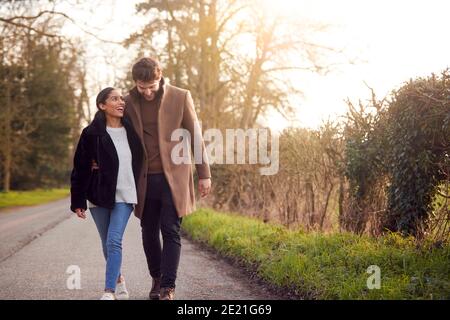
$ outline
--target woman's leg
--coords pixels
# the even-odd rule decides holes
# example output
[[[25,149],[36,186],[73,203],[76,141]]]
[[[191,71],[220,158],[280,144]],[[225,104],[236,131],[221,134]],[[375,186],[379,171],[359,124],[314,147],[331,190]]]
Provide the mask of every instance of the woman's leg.
[[[110,214],[110,221],[107,236],[106,244],[107,252],[106,275],[106,279],[105,290],[111,290],[114,292],[120,273],[122,258],[122,240],[124,232],[133,208],[132,204],[122,203],[116,203]]]
[[[105,262],[107,259],[107,250],[106,246],[108,230],[110,221],[110,210],[105,208],[99,207],[92,207],[94,208],[90,208],[90,211],[100,236],[102,244],[102,250],[105,258]]]

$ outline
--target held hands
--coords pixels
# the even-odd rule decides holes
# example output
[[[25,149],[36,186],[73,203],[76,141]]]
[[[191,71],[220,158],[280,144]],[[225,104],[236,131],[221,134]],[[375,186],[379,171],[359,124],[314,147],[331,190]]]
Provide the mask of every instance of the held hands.
[[[79,218],[86,219],[86,213],[84,209],[83,209],[77,208],[79,209],[75,209],[75,212]]]
[[[91,165],[91,171],[96,170],[100,169],[99,168],[97,162],[94,160],[92,160]]]
[[[211,191],[211,179],[209,178],[205,179],[199,179],[198,186],[198,190],[202,198],[206,197]]]

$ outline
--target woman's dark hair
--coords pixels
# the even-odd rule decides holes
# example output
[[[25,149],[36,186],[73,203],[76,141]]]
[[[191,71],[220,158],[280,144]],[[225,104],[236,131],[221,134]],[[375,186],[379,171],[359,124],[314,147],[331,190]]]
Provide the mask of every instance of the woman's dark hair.
[[[111,87],[107,87],[107,88],[102,89],[98,94],[96,98],[96,105],[98,109],[98,110],[102,111],[100,108],[100,104],[105,104],[107,99],[108,99],[109,95],[115,88]]]
[[[134,64],[132,68],[132,76],[134,81],[138,81],[138,80],[146,82],[155,80],[161,77],[162,73],[161,67],[159,63],[156,59],[150,58],[142,58]]]

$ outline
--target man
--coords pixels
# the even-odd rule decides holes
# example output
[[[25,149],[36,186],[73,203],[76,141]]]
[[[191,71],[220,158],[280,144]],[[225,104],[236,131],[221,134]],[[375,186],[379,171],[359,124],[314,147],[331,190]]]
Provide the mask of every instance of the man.
[[[180,229],[182,217],[192,212],[195,208],[195,195],[192,168],[190,163],[175,164],[171,159],[172,148],[180,142],[171,141],[171,135],[174,130],[183,128],[189,131],[191,138],[191,147],[193,152],[194,136],[200,132],[200,128],[190,92],[165,83],[160,65],[154,58],[142,58],[132,67],[132,74],[135,86],[125,98],[126,105],[125,116],[129,118],[139,137],[144,148],[143,168],[138,180],[138,203],[135,209],[135,215],[141,219],[142,236],[144,249],[150,274],[153,279],[151,290],[149,294],[149,299],[174,300],[175,284],[181,249]],[[211,178],[209,166],[205,156],[200,164],[196,164],[196,169],[199,179],[198,188],[202,197],[208,196],[211,189]],[[205,146],[200,134],[203,156]],[[161,250],[160,235],[161,230],[163,241],[163,245]]]

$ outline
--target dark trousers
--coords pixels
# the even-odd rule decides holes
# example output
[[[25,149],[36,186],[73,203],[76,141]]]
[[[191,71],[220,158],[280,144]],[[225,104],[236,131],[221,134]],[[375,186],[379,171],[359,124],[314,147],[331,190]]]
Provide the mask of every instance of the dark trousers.
[[[142,235],[144,249],[150,274],[154,278],[162,277],[161,282],[161,287],[168,287],[175,288],[175,284],[180,257],[181,247],[181,243],[180,230],[182,219],[178,217],[173,201],[171,191],[166,179],[163,173],[159,174],[149,174],[147,178],[147,192],[143,215],[141,219]],[[161,249],[160,235],[160,231],[162,235],[163,245]]]

